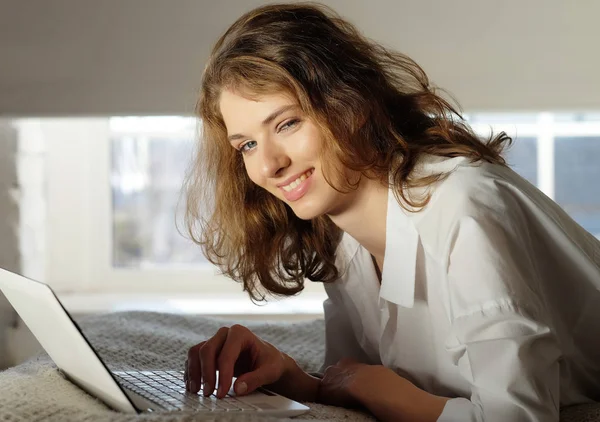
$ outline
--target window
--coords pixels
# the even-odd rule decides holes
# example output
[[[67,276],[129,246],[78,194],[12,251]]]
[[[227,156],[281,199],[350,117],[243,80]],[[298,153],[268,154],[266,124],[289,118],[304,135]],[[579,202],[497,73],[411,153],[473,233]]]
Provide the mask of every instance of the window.
[[[600,164],[598,158],[600,154],[600,133],[596,136],[582,136],[578,137],[568,136],[559,136],[555,138],[555,200],[581,225],[591,233],[600,238]]]
[[[145,292],[214,293],[244,296],[239,285],[224,277],[202,257],[199,247],[180,235],[175,226],[176,217],[181,219],[182,207],[176,208],[182,181],[188,169],[195,139],[196,123],[192,117],[116,117],[98,118],[24,119],[18,122],[23,137],[40,136],[46,144],[47,227],[46,278],[58,291],[85,291]],[[566,209],[580,225],[600,237],[600,137],[600,114],[552,113],[476,113],[466,116],[474,130],[484,136],[492,129],[497,133],[502,130],[515,139],[506,156],[508,163],[519,173]],[[319,283],[308,283],[308,291],[322,296],[323,290]]]
[[[195,124],[192,118],[114,118],[109,121],[111,136],[111,186],[112,202],[113,266],[121,268],[134,268],[185,265],[203,265],[208,264],[199,248],[175,229],[175,223],[184,232],[183,209],[180,192],[185,175],[194,152]]]
[[[476,114],[468,118],[476,132],[486,136],[491,128],[497,133],[503,130],[513,137],[514,142],[506,155],[507,162],[516,171],[561,205],[570,216],[589,232],[600,239],[600,186],[597,182],[600,178],[600,113],[540,113],[536,115],[528,114]]]
[[[190,161],[188,149],[194,140],[189,135],[191,119],[154,117],[129,119],[85,118],[19,119],[16,124],[21,142],[33,138],[45,144],[46,203],[45,228],[45,279],[61,297],[66,307],[74,312],[88,312],[135,309],[226,315],[232,314],[285,315],[293,314],[300,318],[321,314],[324,291],[320,283],[308,283],[302,295],[281,301],[271,300],[266,306],[253,306],[239,284],[219,274],[218,270],[201,257],[198,247],[177,234],[173,212],[183,177]]]
[[[513,168],[518,173],[534,185],[538,184],[537,166],[538,149],[537,138],[530,136],[517,137],[517,138],[506,152],[505,157],[507,164]]]

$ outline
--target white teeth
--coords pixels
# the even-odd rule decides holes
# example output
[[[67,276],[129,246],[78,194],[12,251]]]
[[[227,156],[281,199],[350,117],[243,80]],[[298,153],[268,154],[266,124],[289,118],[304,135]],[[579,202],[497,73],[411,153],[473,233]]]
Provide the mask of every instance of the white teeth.
[[[312,174],[314,170],[311,169],[289,184],[285,186],[281,187],[285,190],[283,191],[289,192],[294,189],[298,186],[304,181]]]

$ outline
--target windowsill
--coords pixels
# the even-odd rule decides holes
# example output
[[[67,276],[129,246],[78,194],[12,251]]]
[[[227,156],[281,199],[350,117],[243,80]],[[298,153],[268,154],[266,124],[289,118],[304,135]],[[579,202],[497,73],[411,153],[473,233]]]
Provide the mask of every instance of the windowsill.
[[[129,311],[147,311],[182,314],[196,314],[210,316],[217,316],[275,318],[279,316],[307,319],[312,318],[321,318],[323,314],[323,302],[327,296],[323,293],[304,293],[298,296],[275,300],[259,305],[253,304],[247,296],[237,295],[233,296],[214,294],[186,294],[182,293],[160,294],[102,293],[66,293],[58,295],[62,303],[71,314],[90,314]]]

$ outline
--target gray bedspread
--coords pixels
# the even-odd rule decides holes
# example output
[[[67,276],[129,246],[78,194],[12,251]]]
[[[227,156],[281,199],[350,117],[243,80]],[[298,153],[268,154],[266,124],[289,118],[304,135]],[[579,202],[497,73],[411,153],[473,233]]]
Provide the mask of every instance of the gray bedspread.
[[[231,321],[203,317],[143,312],[125,312],[83,318],[78,321],[84,331],[111,369],[165,370],[182,368],[188,347],[212,335],[221,325],[230,325]],[[161,413],[137,415],[127,415],[113,411],[65,379],[58,371],[47,355],[42,354],[25,363],[0,373],[0,422],[43,421],[99,421],[114,422],[137,421],[171,421],[176,422],[206,420],[228,421],[252,421],[269,419],[242,415],[231,416],[222,414],[207,417],[191,413]],[[294,357],[303,368],[309,372],[318,370],[323,358],[324,328],[322,320],[308,322],[283,323],[245,322],[247,326],[260,336]],[[308,403],[311,408],[311,412],[289,421],[320,420],[369,421],[375,419],[362,412]],[[575,406],[561,412],[561,421],[600,422],[600,404]]]

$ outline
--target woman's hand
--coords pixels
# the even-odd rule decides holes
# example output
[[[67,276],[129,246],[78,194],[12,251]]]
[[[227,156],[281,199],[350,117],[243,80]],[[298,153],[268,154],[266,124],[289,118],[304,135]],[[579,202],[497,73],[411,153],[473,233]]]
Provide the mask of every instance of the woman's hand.
[[[361,386],[367,386],[369,380],[365,378],[365,373],[369,371],[372,367],[349,358],[346,358],[341,360],[334,365],[328,367],[325,371],[319,387],[318,401],[325,404],[348,408],[355,407],[362,405],[358,398],[357,393],[361,388]]]
[[[414,421],[436,421],[442,412],[448,398],[436,396],[420,389],[406,379],[398,375],[392,370],[381,365],[372,365],[362,364],[350,359],[344,359],[327,368],[321,383],[318,396],[320,403],[346,407],[354,407],[361,406],[367,408],[378,420],[387,421],[409,420]]]
[[[247,394],[264,385],[274,384],[282,379],[286,373],[294,367],[295,363],[290,357],[281,352],[272,345],[260,339],[247,328],[240,325],[234,325],[230,328],[226,327],[221,327],[213,337],[190,348],[188,354],[184,376],[186,383],[186,388],[189,392],[197,393],[203,385],[203,394],[207,396],[213,393],[217,387],[217,398],[224,398],[229,391],[232,383],[232,377],[238,377],[234,386],[235,393],[239,395]],[[219,371],[218,386],[216,384],[216,371]]]

